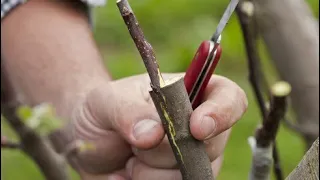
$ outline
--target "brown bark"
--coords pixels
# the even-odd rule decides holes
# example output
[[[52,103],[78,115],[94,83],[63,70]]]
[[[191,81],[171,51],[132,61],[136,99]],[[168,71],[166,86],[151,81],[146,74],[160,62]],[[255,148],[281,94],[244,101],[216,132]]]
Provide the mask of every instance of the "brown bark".
[[[272,88],[273,90],[271,94],[272,94],[272,98],[270,101],[270,110],[265,121],[263,122],[261,130],[260,128],[256,133],[257,145],[257,146],[262,147],[267,147],[275,141],[279,125],[281,121],[284,117],[286,113],[287,107],[287,98],[291,90],[291,89],[290,85],[284,82],[277,82]]]
[[[16,114],[17,108],[21,106],[15,95],[14,90],[11,86],[11,84],[8,80],[7,75],[5,72],[5,69],[1,69],[1,113],[5,118],[9,124],[18,135],[20,139],[20,143],[19,145],[20,149],[34,161],[38,166],[44,176],[48,180],[67,180],[69,177],[66,168],[66,164],[64,160],[54,151],[51,145],[48,140],[42,137],[35,133],[35,131],[31,129],[23,123],[20,119]]]
[[[192,111],[192,107],[188,97],[188,95],[184,84],[183,77],[178,80],[161,88],[160,93],[153,91],[150,92],[151,96],[159,114],[163,124],[170,143],[172,148],[173,148],[176,159],[177,160],[184,180],[197,180],[195,179],[208,180],[213,178],[210,160],[208,156],[205,151],[205,147],[203,142],[196,140],[191,134],[189,126],[189,121]]]
[[[204,145],[201,141],[199,141],[192,137],[189,128],[189,120],[192,112],[192,108],[184,83],[183,78],[166,84],[162,78],[152,47],[147,41],[127,0],[118,0],[117,3],[119,10],[134,42],[142,58],[151,80],[151,86],[152,90],[150,94],[160,117],[167,136],[184,180],[211,180],[214,178],[209,157],[206,153]]]
[[[124,21],[128,28],[130,34],[137,48],[148,71],[147,71],[149,75],[151,80],[151,84],[157,87],[160,87],[160,80],[163,78],[159,78],[160,72],[159,74],[159,69],[153,49],[151,45],[147,42],[136,18],[127,0],[121,0],[116,2]]]
[[[287,180],[319,180],[319,136],[307,152],[298,165],[289,175],[286,179]]]
[[[319,42],[318,40],[319,36],[318,23],[313,16],[305,1],[301,0],[253,0],[255,9],[255,19],[266,45],[268,51],[282,79],[288,82],[292,87],[292,91],[291,96],[293,108],[297,116],[298,128],[301,129],[302,135],[305,139],[309,148],[315,139],[319,136]]]
[[[268,84],[262,71],[260,67],[260,58],[257,46],[257,42],[258,34],[256,23],[254,22],[252,17],[253,13],[251,7],[253,7],[252,0],[247,0],[249,1],[244,1],[240,2],[236,9],[236,11],[242,31],[244,42],[246,49],[248,65],[249,76],[249,80],[253,90],[262,118],[262,122],[265,123],[268,119],[268,112],[264,98],[265,93],[269,98],[271,95]],[[272,144],[273,150],[273,163],[274,173],[277,180],[283,180],[283,174],[281,166],[279,154],[277,148],[277,144],[275,139]],[[277,119],[276,122],[277,126],[278,126],[280,119]],[[256,171],[257,167],[252,170]],[[259,143],[262,141],[259,139]]]

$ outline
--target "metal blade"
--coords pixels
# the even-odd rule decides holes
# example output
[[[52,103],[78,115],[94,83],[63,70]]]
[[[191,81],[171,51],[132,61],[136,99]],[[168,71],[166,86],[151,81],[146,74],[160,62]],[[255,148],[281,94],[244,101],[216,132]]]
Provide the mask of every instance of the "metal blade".
[[[240,0],[231,0],[222,17],[217,27],[216,31],[213,36],[212,35],[211,41],[216,42],[217,42],[217,39],[218,41],[220,35],[230,18],[237,5],[239,1]]]

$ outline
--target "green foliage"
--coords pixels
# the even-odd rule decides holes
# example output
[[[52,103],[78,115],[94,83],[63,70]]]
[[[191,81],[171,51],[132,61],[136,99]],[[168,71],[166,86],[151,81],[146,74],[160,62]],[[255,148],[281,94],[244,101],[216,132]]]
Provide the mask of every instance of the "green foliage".
[[[56,117],[55,112],[54,114],[54,109],[51,105],[47,104],[41,104],[32,108],[28,106],[22,106],[18,108],[17,113],[18,117],[22,120],[23,120],[26,125],[33,129],[38,133],[43,136],[47,135],[51,132],[62,127],[62,121]]]
[[[32,117],[33,111],[31,107],[27,106],[22,106],[18,108],[17,113],[17,114],[19,118],[25,121],[30,118]]]

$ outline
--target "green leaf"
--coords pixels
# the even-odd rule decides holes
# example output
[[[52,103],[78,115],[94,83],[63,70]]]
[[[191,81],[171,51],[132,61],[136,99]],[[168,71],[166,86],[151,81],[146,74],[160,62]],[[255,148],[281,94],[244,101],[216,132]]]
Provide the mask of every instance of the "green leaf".
[[[53,107],[50,104],[44,103],[36,106],[32,108],[28,106],[22,106],[18,108],[17,113],[18,117],[29,127],[33,129],[42,136],[48,135],[49,133],[62,127],[62,120],[56,117],[55,111]]]
[[[27,106],[20,106],[17,110],[17,114],[20,119],[25,122],[27,122],[25,121],[32,117],[33,113],[33,111],[31,107]]]

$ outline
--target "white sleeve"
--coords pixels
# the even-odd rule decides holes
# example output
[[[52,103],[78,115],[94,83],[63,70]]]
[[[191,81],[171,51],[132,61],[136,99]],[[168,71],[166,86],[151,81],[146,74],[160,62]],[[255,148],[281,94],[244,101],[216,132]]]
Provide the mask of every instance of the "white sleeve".
[[[2,22],[3,18],[17,7],[20,5],[21,5],[28,1],[26,0],[1,0],[1,20]],[[89,10],[90,9],[95,7],[102,6],[106,5],[107,0],[79,0],[84,3],[88,6]]]

